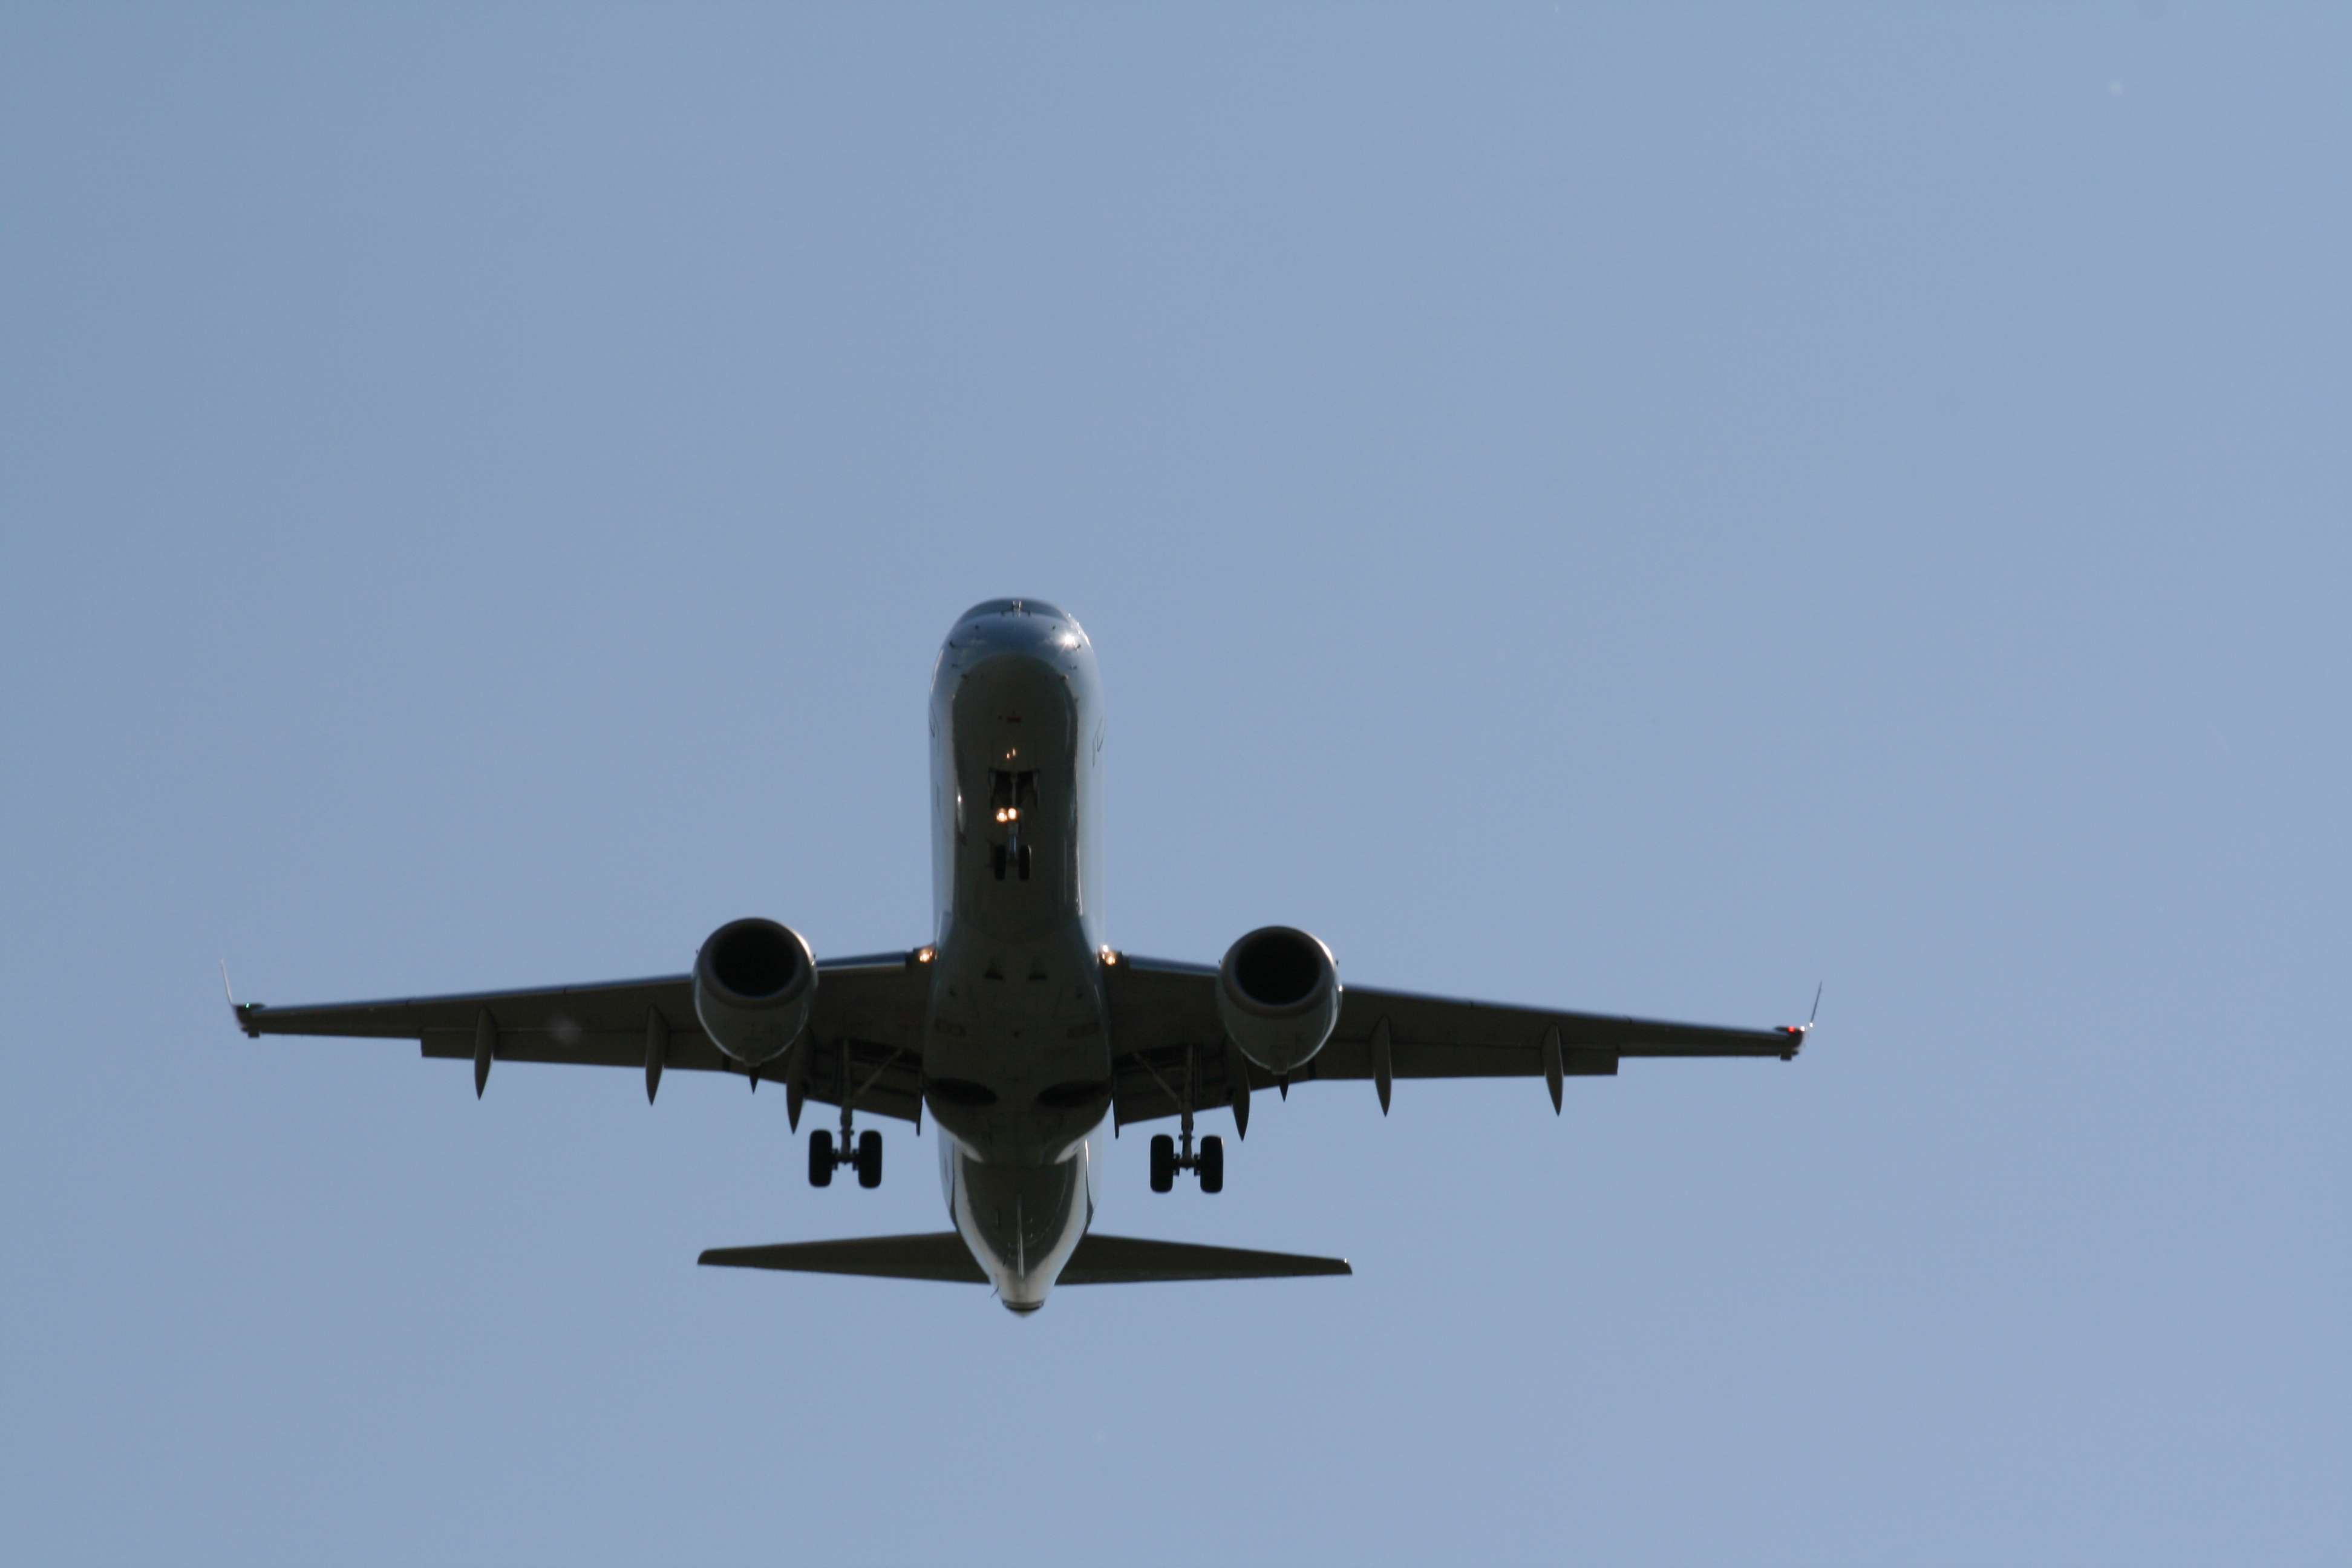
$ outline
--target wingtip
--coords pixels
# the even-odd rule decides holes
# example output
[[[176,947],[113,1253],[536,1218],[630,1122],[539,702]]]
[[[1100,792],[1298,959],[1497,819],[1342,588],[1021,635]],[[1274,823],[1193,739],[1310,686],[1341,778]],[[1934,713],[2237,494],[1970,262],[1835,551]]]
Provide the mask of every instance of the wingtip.
[[[1806,1022],[1801,1025],[1779,1026],[1776,1031],[1787,1037],[1788,1048],[1781,1053],[1782,1061],[1793,1059],[1801,1051],[1807,1038],[1817,1022],[1820,1001],[1825,983],[1817,983],[1817,989],[1811,1013]]]
[[[260,1004],[240,1004],[236,1001],[224,957],[219,963],[224,989],[234,1019],[242,1032],[251,1038],[259,1038],[260,1030],[249,1022],[249,1015],[259,1009]]]

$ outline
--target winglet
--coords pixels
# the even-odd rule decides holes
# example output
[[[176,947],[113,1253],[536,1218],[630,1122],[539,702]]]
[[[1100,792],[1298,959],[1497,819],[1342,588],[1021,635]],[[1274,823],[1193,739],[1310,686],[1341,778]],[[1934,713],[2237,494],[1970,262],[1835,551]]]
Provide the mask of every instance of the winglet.
[[[260,1008],[260,1004],[239,1005],[236,1000],[225,960],[221,959],[220,965],[225,992],[234,1017],[241,1030],[249,1037],[258,1038],[261,1031],[248,1022],[248,1014]]]
[[[1818,1015],[1819,1005],[1825,983],[1817,983],[1817,990],[1811,1011],[1806,1023],[1802,1025],[1779,1026],[1778,1031],[1789,1037],[1788,1047],[1780,1056],[1784,1061],[1792,1059],[1801,1048],[1805,1039],[1814,1026]]]

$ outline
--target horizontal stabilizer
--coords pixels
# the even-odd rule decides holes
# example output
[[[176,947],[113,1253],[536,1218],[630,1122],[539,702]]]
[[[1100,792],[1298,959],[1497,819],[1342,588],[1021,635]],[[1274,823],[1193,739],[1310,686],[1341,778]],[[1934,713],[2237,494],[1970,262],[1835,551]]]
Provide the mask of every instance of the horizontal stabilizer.
[[[950,1232],[826,1240],[704,1250],[698,1262],[706,1265],[986,1284],[987,1280],[959,1233]]]
[[[1090,1234],[1082,1239],[1058,1280],[1065,1285],[1129,1283],[1352,1274],[1346,1260],[1247,1249]],[[950,1232],[709,1249],[698,1260],[705,1265],[975,1283],[987,1282],[960,1234]]]
[[[1265,1251],[1093,1234],[1083,1237],[1058,1281],[1066,1285],[1125,1283],[1337,1275],[1353,1273],[1346,1260]]]

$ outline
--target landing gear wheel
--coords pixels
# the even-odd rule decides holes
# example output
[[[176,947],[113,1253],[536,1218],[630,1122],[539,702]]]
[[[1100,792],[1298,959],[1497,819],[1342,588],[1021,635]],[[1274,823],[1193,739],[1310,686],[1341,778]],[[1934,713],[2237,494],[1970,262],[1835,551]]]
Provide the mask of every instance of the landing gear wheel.
[[[856,1166],[860,1187],[870,1190],[879,1187],[882,1177],[883,1139],[879,1131],[867,1130],[859,1135],[856,1150]]]
[[[1205,1194],[1221,1193],[1223,1184],[1223,1154],[1222,1138],[1216,1135],[1208,1135],[1202,1140],[1198,1158],[1198,1173],[1200,1188]]]
[[[813,1186],[822,1188],[830,1185],[836,1163],[834,1138],[830,1131],[820,1130],[813,1132],[809,1146],[809,1180]]]
[[[1176,1165],[1174,1141],[1170,1134],[1157,1134],[1151,1139],[1150,1148],[1150,1185],[1153,1192],[1165,1194],[1172,1190]]]

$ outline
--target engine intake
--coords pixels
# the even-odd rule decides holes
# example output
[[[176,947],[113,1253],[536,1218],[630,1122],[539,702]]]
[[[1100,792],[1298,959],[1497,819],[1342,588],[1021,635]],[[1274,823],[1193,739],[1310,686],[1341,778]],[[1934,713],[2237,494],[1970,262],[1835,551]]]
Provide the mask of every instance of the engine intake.
[[[1219,968],[1217,1006],[1229,1036],[1248,1059],[1269,1071],[1285,1074],[1304,1066],[1322,1048],[1337,1025],[1341,993],[1331,953],[1317,938],[1295,928],[1270,926],[1248,933],[1232,945]]]
[[[803,1032],[810,1015],[816,982],[815,966],[806,942],[793,929],[766,919],[748,918],[724,924],[704,942],[692,973],[695,1008],[701,1026],[724,1054],[750,1067],[781,1056]]]

